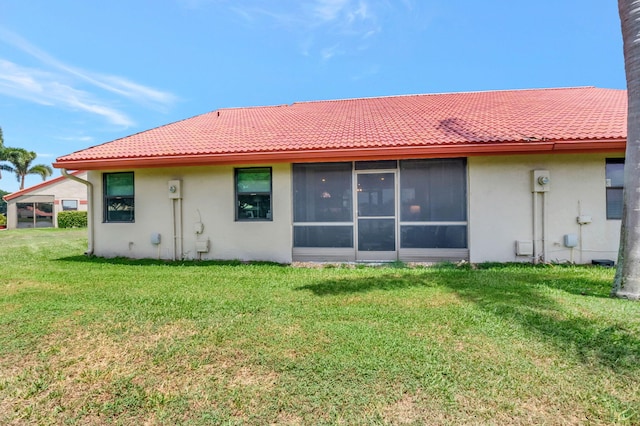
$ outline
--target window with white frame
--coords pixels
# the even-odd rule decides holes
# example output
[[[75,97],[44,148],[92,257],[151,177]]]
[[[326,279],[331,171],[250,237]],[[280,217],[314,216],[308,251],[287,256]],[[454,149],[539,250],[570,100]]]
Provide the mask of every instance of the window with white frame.
[[[78,200],[62,200],[61,202],[62,210],[65,211],[74,211],[78,210]]]

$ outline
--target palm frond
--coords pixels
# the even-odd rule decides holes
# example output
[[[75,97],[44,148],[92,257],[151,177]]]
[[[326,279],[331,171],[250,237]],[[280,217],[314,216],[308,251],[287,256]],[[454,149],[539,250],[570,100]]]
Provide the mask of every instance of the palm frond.
[[[43,180],[47,180],[45,179],[53,174],[53,170],[50,166],[42,164],[38,164],[33,166],[27,170],[27,174],[36,174],[41,176]]]

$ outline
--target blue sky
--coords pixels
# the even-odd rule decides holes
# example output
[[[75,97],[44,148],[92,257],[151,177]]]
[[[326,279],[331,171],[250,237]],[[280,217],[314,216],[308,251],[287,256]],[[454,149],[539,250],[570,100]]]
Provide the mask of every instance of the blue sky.
[[[625,89],[620,23],[615,2],[600,0],[479,1],[475,0],[118,0],[102,1],[64,0],[0,0],[0,123],[7,146],[28,148],[38,153],[37,163],[52,163],[58,156],[219,108],[287,104],[299,101],[426,93],[579,86]],[[15,178],[6,172],[0,182],[0,189],[13,192],[19,188]],[[26,185],[37,184],[41,179],[31,176]]]

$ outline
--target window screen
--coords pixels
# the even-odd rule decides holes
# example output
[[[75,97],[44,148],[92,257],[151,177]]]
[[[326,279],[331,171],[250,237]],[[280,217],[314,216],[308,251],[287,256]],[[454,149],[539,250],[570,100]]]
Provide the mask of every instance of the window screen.
[[[322,164],[293,164],[294,205],[294,222],[339,222],[352,221],[352,168],[351,163],[326,163]]]
[[[437,160],[411,160],[401,161],[401,220],[413,222],[420,221],[466,221],[467,217],[466,196],[466,161],[462,159],[439,159]]]

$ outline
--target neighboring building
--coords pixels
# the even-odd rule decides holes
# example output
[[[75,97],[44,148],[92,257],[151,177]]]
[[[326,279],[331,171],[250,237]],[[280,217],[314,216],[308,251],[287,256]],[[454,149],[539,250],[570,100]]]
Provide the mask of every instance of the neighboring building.
[[[71,170],[87,170],[93,193],[89,250],[99,256],[156,257],[166,259],[226,259],[290,261],[499,261],[572,261],[582,263],[601,258],[615,259],[619,241],[623,159],[626,140],[626,91],[583,87],[572,88],[419,95],[295,103],[291,105],[219,110],[173,123],[58,158],[53,166]]]
[[[70,180],[61,176],[4,196],[3,198],[7,203],[7,229],[26,228],[44,228],[57,226],[57,215],[60,211],[73,210],[87,211],[87,187],[81,183]],[[86,179],[87,171],[72,173],[77,177]]]

